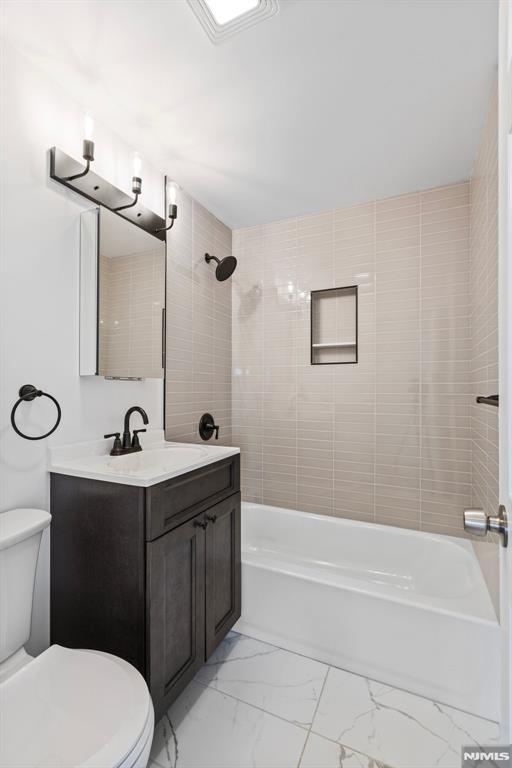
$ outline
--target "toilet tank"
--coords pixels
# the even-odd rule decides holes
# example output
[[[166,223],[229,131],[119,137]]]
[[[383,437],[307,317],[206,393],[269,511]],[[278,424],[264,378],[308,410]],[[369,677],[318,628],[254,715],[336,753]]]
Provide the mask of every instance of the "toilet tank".
[[[13,509],[0,514],[0,664],[11,655],[22,648],[29,638],[31,622],[32,603],[36,568],[42,532],[50,524],[51,515],[43,510],[33,509]]]

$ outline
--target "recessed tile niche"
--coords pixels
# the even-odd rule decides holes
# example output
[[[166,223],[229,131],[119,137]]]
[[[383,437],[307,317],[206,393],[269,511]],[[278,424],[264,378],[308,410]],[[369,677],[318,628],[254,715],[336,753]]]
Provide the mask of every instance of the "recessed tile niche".
[[[358,363],[357,315],[358,317],[358,285],[337,288],[311,291],[311,365]]]

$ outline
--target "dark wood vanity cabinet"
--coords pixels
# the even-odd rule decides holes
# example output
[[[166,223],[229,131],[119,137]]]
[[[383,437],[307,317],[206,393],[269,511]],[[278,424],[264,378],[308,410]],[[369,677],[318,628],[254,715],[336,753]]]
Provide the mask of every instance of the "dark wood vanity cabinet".
[[[179,694],[240,616],[240,497],[237,493],[147,545],[148,580],[150,613],[149,619],[150,653],[150,689],[156,693],[156,697],[171,701]]]
[[[205,532],[206,548],[206,593],[205,630],[206,657],[210,656],[241,614],[240,565],[241,558],[240,513],[240,495],[221,502],[206,513],[206,519],[209,524]]]
[[[51,642],[65,646],[102,650],[121,656],[136,666],[148,682],[158,719],[181,692],[240,616],[241,604],[239,454],[157,485],[145,488],[56,474],[51,474]]]

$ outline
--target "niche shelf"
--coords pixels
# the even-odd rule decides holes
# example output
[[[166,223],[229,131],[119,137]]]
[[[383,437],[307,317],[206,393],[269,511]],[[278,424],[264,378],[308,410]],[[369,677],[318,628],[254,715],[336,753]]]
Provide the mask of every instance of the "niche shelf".
[[[334,364],[353,364],[358,362],[358,285],[311,291],[311,365]]]

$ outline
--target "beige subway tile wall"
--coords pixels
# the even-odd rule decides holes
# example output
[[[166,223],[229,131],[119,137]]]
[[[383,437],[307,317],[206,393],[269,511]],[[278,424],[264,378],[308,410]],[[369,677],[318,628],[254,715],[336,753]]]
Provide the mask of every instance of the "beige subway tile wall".
[[[245,499],[308,511],[462,536],[462,509],[473,503],[493,512],[497,502],[497,413],[473,404],[475,395],[497,389],[497,256],[495,103],[486,127],[472,181],[232,232],[186,194],[180,194],[180,225],[170,232],[168,246],[166,438],[200,443],[197,427],[201,414],[208,409],[221,426],[221,442],[239,445],[242,450],[242,491]],[[310,291],[358,284],[358,364],[310,365]],[[235,254],[239,264],[231,280],[216,282],[213,267],[204,262],[205,251],[220,257]],[[496,575],[495,544],[475,545],[489,584]],[[334,314],[330,321],[340,339],[344,332],[343,313]]]
[[[470,414],[470,424],[472,444],[472,505],[483,508],[488,515],[495,515],[498,509],[498,408],[475,403],[476,395],[498,394],[498,234],[498,101],[496,88],[494,92],[484,128],[471,181],[471,271],[470,280],[472,313],[471,378],[472,396]],[[499,602],[499,562],[497,541],[473,543],[497,611]]]
[[[232,253],[231,230],[184,192],[180,190],[178,202],[179,218],[175,227],[167,235],[167,353],[165,408],[165,433],[168,440],[202,443],[198,430],[199,419],[205,411],[211,413],[220,427],[219,444],[232,445],[231,416],[231,281],[218,282],[215,277],[215,264],[207,264],[204,257],[206,252],[222,258]]]
[[[243,494],[246,499],[303,510],[450,534],[461,534],[461,509],[471,501],[470,371],[469,182],[233,232],[233,252],[240,264],[233,278],[233,442],[241,447]],[[359,285],[359,360],[358,364],[310,366],[310,290]]]

